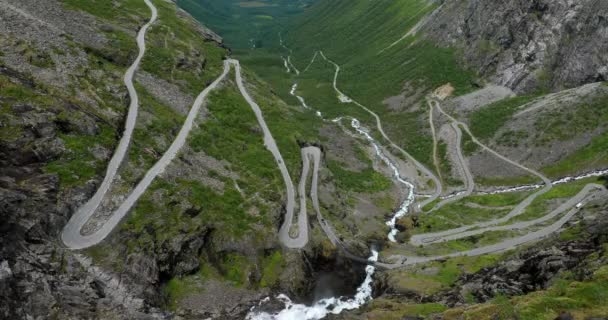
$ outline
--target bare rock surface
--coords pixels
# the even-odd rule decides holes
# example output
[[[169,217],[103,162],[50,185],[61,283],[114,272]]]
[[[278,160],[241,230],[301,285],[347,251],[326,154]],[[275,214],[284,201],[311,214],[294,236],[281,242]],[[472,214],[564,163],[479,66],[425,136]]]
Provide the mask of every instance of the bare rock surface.
[[[183,93],[177,85],[170,83],[165,80],[156,77],[146,72],[138,72],[136,76],[137,82],[144,86],[148,92],[152,94],[158,100],[171,107],[180,114],[186,115],[190,109],[194,100],[194,99],[191,95]]]
[[[608,2],[589,0],[578,1],[566,0],[512,0],[497,2],[469,0],[465,1],[446,1],[421,28],[422,32],[434,40],[447,46],[463,48],[466,62],[481,74],[490,78],[492,82],[508,87],[517,92],[530,92],[544,88],[555,90],[575,87],[584,84],[608,79],[608,58],[605,53],[608,48]]]

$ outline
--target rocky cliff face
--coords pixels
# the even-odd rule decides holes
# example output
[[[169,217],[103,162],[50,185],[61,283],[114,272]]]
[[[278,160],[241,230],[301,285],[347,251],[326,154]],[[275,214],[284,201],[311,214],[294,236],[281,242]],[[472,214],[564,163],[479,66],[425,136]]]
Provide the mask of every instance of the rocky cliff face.
[[[533,0],[483,1],[477,0],[457,1],[445,0],[441,5],[425,23],[421,31],[440,44],[460,48],[464,54],[464,58],[470,67],[497,84],[508,86],[518,92],[528,92],[548,89],[553,91],[579,86],[586,83],[608,80],[608,57],[605,53],[608,48],[608,3],[604,1],[585,0],[581,1],[565,0]]]

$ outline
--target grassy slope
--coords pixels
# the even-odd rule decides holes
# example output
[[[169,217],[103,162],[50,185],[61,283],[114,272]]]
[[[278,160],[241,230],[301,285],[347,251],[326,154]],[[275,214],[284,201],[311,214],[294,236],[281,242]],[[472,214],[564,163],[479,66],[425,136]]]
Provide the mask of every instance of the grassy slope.
[[[579,172],[584,168],[589,168],[608,167],[608,128],[605,127],[608,122],[608,95],[602,97],[598,97],[589,101],[582,101],[575,109],[570,107],[566,112],[547,112],[543,119],[538,121],[535,125],[538,129],[543,130],[543,134],[539,139],[539,143],[546,143],[552,140],[561,140],[570,139],[585,132],[601,129],[604,132],[592,139],[591,143],[587,144],[557,163],[542,169],[547,174],[554,177],[561,176],[575,172]]]
[[[205,41],[197,30],[196,22],[179,15],[174,4],[159,0],[155,0],[154,4],[159,10],[159,22],[151,29],[147,41],[149,47],[142,61],[142,69],[168,81],[178,84],[184,92],[196,96],[203,88],[220,74],[223,68],[222,60],[227,53],[226,49],[219,47],[217,43]],[[185,57],[193,66],[200,66],[204,64],[204,68],[187,66],[180,67],[179,60]]]
[[[159,178],[136,207],[133,214],[128,218],[123,228],[127,232],[135,233],[133,247],[145,248],[149,246],[149,241],[162,243],[181,233],[190,233],[197,232],[202,228],[213,228],[222,229],[227,236],[239,238],[249,236],[257,225],[268,227],[272,224],[269,205],[261,202],[259,198],[266,199],[276,207],[281,198],[275,195],[280,193],[282,182],[271,156],[264,147],[261,134],[252,134],[252,129],[256,127],[257,123],[248,106],[233,86],[215,92],[210,96],[208,108],[212,116],[192,132],[188,142],[194,152],[204,152],[210,156],[228,161],[231,170],[239,175],[238,183],[244,192],[244,197],[239,193],[231,179],[224,177],[216,177],[224,183],[224,192],[219,192],[195,180],[182,179],[170,180]],[[170,204],[180,202],[184,197],[189,205],[198,210],[194,217],[184,214],[182,207]],[[254,216],[247,213],[253,206],[260,210],[260,215]],[[150,233],[144,229],[150,225],[154,226],[154,233],[150,239],[145,236]],[[155,193],[163,194],[161,202],[154,198]],[[226,123],[239,124],[226,127]]]
[[[415,230],[416,233],[436,232],[491,219],[505,214],[510,210],[506,208],[497,209],[492,207],[497,207],[514,206],[528,196],[529,192],[519,192],[517,193],[510,193],[491,195],[484,195],[470,196],[446,205],[430,214],[420,215],[419,220],[420,227]],[[475,208],[466,204],[474,204],[486,207],[488,208]]]
[[[66,152],[62,157],[47,164],[44,171],[59,175],[62,190],[79,185],[101,174],[105,168],[105,162],[96,158],[91,150],[97,145],[107,148],[113,148],[118,134],[117,128],[102,110],[87,101],[80,100],[77,96],[88,96],[102,108],[121,114],[125,109],[125,101],[123,92],[115,92],[113,86],[120,86],[123,72],[137,52],[135,41],[121,30],[101,31],[109,41],[108,46],[101,48],[92,48],[75,41],[68,35],[64,38],[69,50],[54,48],[51,53],[40,51],[30,44],[21,43],[26,56],[31,55],[30,63],[44,69],[55,69],[54,56],[75,55],[83,51],[94,70],[83,70],[82,75],[66,88],[58,88],[41,83],[35,83],[32,89],[22,84],[8,82],[7,78],[3,76],[0,80],[2,89],[0,93],[8,104],[3,103],[1,116],[4,123],[14,123],[8,119],[19,116],[11,113],[9,105],[14,103],[33,104],[37,107],[50,112],[47,116],[52,121],[63,124],[64,129],[59,135],[65,144]],[[138,24],[148,11],[144,3],[140,1],[130,0],[121,2],[114,6],[110,6],[104,1],[64,0],[64,5],[69,9],[85,11],[113,23],[129,28]],[[4,125],[0,131],[0,139],[16,139],[21,131],[18,126]],[[91,120],[90,116],[96,119],[98,129],[93,132],[83,132],[78,130],[75,124]]]
[[[252,48],[254,45],[257,49],[275,45],[278,40],[278,33],[283,25],[296,14],[300,13],[309,1],[276,0],[261,6],[247,6],[245,1],[237,0],[178,0],[177,4],[211,29],[222,35],[226,43],[230,48],[239,50]]]
[[[541,147],[550,145],[557,141],[567,141],[595,131],[601,131],[589,144],[582,146],[557,162],[541,169],[544,173],[553,178],[574,174],[594,168],[608,166],[608,132],[605,124],[608,122],[608,96],[602,95],[580,100],[574,105],[565,105],[557,107],[548,107],[538,115],[532,127],[522,131],[506,131],[500,136],[496,136],[497,132],[508,124],[512,120],[512,116],[527,103],[535,99],[540,99],[544,97],[537,95],[530,95],[505,99],[486,106],[468,115],[471,130],[477,137],[486,142],[492,140],[498,145],[510,147]],[[529,140],[531,144],[524,146],[520,145],[522,140]],[[465,154],[467,144],[465,139]],[[469,148],[469,152],[475,150]]]
[[[450,81],[460,93],[470,90],[470,74],[461,69],[456,62],[452,51],[436,47],[421,38],[409,37],[382,53],[379,52],[404,35],[423,16],[435,7],[423,0],[375,1],[341,1],[319,1],[287,33],[287,42],[293,50],[299,66],[305,65],[315,50],[323,50],[329,58],[342,65],[341,87],[345,89],[346,93],[380,111],[379,104],[384,98],[399,93],[405,81],[421,81],[422,85],[432,88]]]
[[[424,110],[394,113],[388,112],[382,102],[387,97],[399,94],[406,84],[409,90],[421,89],[428,90],[448,82],[454,84],[457,95],[470,91],[473,75],[462,68],[456,59],[454,50],[436,47],[421,37],[408,37],[383,53],[379,52],[401,37],[434,7],[422,0],[374,1],[318,1],[301,16],[289,25],[284,35],[287,45],[293,50],[292,61],[301,71],[307,65],[316,50],[323,50],[328,57],[342,66],[342,71],[338,80],[339,87],[347,94],[380,114],[390,135],[399,144],[405,147],[424,163],[430,164],[431,139],[425,118]],[[352,115],[370,124],[368,115],[354,105],[341,105],[337,100],[331,84],[334,72],[333,66],[319,58],[309,71],[298,79],[300,86],[298,92],[314,107],[328,113],[328,117],[340,115]],[[257,51],[253,54],[245,53],[242,60],[272,84],[285,99],[291,99],[288,94],[292,77],[286,75],[279,56],[288,54],[284,48],[272,48],[266,51]]]

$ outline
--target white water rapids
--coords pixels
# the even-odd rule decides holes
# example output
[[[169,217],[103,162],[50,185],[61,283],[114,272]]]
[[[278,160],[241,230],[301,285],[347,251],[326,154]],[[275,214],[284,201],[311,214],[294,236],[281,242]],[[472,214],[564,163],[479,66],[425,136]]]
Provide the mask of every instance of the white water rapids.
[[[407,214],[410,206],[414,201],[415,196],[414,193],[414,186],[410,183],[402,178],[397,167],[387,156],[383,154],[381,148],[365,128],[361,127],[360,122],[356,119],[352,119],[351,125],[356,131],[367,139],[374,148],[377,156],[392,170],[394,178],[401,184],[402,184],[408,188],[408,196],[401,205],[390,220],[385,223],[391,228],[391,229],[387,237],[392,242],[397,242],[395,237],[399,231],[396,227],[396,221]]]
[[[298,84],[296,83],[294,83],[289,94],[297,98],[301,105],[306,109],[310,109],[310,108],[306,103],[303,97],[300,96],[295,94],[296,90],[297,90]],[[320,113],[318,110],[317,113],[318,117],[320,114]]]
[[[330,314],[338,314],[345,310],[352,310],[360,307],[367,302],[372,299],[372,277],[376,269],[373,264],[378,261],[378,252],[372,249],[372,254],[367,260],[371,263],[366,266],[366,276],[362,284],[357,288],[357,292],[353,298],[338,297],[334,297],[322,299],[309,306],[302,304],[295,304],[285,294],[279,294],[276,298],[285,304],[285,308],[276,314],[271,314],[264,312],[256,312],[253,310],[247,315],[246,320],[316,320],[321,319]]]
[[[362,284],[357,288],[357,292],[353,298],[338,297],[334,297],[322,299],[309,306],[302,304],[293,303],[290,298],[283,294],[278,295],[277,299],[284,303],[285,308],[274,315],[266,312],[256,312],[254,306],[247,316],[245,320],[316,320],[321,319],[330,314],[338,314],[345,310],[350,310],[357,309],[372,299],[372,288],[371,286],[376,268],[374,264],[378,259],[378,251],[372,249],[372,254],[368,259],[369,264],[366,267],[366,276]],[[414,186],[402,178],[396,165],[383,153],[381,148],[375,140],[364,127],[362,127],[357,119],[352,118],[351,125],[358,133],[366,138],[374,148],[377,156],[392,170],[394,178],[401,184],[407,187],[409,191],[406,199],[390,220],[385,223],[391,228],[387,238],[392,242],[396,242],[395,237],[399,231],[396,227],[397,220],[407,214],[408,210],[414,200]],[[290,93],[295,96],[295,89],[298,84],[294,84]],[[341,121],[341,117],[331,121],[336,122]],[[268,301],[265,299],[261,303]]]
[[[563,184],[588,178],[593,177],[599,177],[603,176],[608,175],[608,169],[602,169],[580,174],[576,176],[568,176],[560,178],[551,182],[555,185]],[[545,185],[543,184],[532,184],[530,185],[523,185],[514,187],[500,188],[496,190],[492,191],[480,191],[475,194],[481,195],[493,195],[497,194],[510,193],[522,191],[528,191],[538,189]],[[440,198],[443,200],[451,198],[458,196],[465,191],[459,191],[442,197]],[[421,195],[419,194],[415,196],[422,197],[429,197],[426,195]]]

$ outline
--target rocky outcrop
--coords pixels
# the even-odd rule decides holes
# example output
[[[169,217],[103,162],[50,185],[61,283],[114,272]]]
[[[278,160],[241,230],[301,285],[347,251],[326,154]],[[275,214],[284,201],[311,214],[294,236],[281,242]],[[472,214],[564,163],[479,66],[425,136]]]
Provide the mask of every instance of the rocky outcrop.
[[[424,300],[439,302],[452,306],[465,304],[465,298],[466,294],[472,294],[477,302],[486,302],[499,295],[511,296],[522,295],[539,290],[544,290],[551,286],[558,275],[563,272],[568,272],[579,281],[590,279],[597,267],[608,263],[608,257],[602,253],[608,236],[608,205],[603,203],[583,213],[591,215],[576,222],[581,229],[580,234],[575,240],[564,241],[555,236],[539,244],[511,256],[505,259],[495,266],[483,269],[476,273],[463,275],[452,289],[431,297],[424,298]]]
[[[530,92],[541,89],[557,90],[579,86],[586,83],[608,80],[608,58],[605,53],[608,49],[608,2],[589,0],[576,1],[568,0],[533,0],[482,1],[478,0],[455,1],[445,0],[432,16],[425,23],[420,31],[438,43],[462,49],[466,61],[470,67],[494,82],[511,88],[518,92]]]
[[[472,293],[478,301],[485,302],[500,294],[509,296],[526,294],[526,293],[547,288],[551,281],[559,272],[573,269],[586,257],[597,250],[593,242],[580,242],[575,241],[537,251],[527,251],[515,258],[506,261],[495,267],[484,270],[472,276],[466,276],[461,280],[464,284],[461,289]]]

